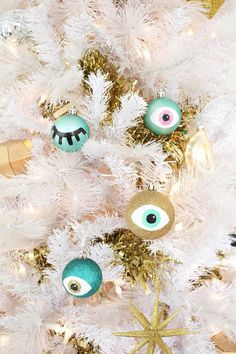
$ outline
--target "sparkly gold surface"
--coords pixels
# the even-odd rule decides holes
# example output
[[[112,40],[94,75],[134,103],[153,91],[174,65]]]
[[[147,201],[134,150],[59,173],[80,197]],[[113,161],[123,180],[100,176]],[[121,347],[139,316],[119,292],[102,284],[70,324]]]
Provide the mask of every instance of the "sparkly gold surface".
[[[113,335],[117,336],[135,338],[140,339],[140,341],[130,353],[131,354],[139,353],[137,352],[147,344],[147,349],[146,354],[154,354],[156,346],[161,350],[163,354],[172,354],[172,351],[163,340],[164,337],[181,336],[195,334],[199,332],[190,331],[186,329],[179,328],[171,329],[167,328],[168,324],[181,312],[181,308],[177,310],[171,315],[163,319],[163,309],[159,310],[160,281],[157,281],[156,288],[156,294],[154,304],[153,312],[151,321],[148,320],[143,313],[140,312],[132,302],[131,304],[130,311],[136,319],[142,326],[144,330],[139,330],[123,332],[114,333]]]
[[[56,330],[50,330],[49,333],[52,337],[57,335],[63,338],[63,340],[64,344],[73,347],[76,351],[77,354],[99,354],[99,348],[95,348],[92,343],[88,342],[86,339],[82,338],[76,338],[75,334],[71,334],[71,330],[67,332],[62,325],[59,324],[55,327],[59,328]]]
[[[148,247],[148,243],[143,241],[142,239],[136,236],[130,231],[125,229],[121,229],[111,234],[105,236],[105,243],[111,246],[114,252],[115,256],[115,265],[123,265],[125,269],[124,279],[132,284],[138,283],[142,285],[143,288],[148,290],[147,282],[149,280],[153,281],[156,275],[157,269],[161,266],[168,263],[178,263],[178,261],[174,260],[167,255],[161,252],[157,252],[154,256],[151,252]]]
[[[49,268],[52,268],[52,265],[48,263],[47,258],[48,252],[49,252],[46,246],[40,246],[42,247],[35,248],[29,251],[16,251],[14,254],[16,258],[20,261],[25,263],[29,265],[36,270],[37,274],[39,275],[38,284],[40,285],[45,279],[45,270]]]
[[[198,3],[204,8],[204,12],[207,14],[210,19],[215,16],[215,15],[219,10],[223,4],[224,4],[225,0],[187,0],[193,2]]]
[[[220,266],[216,266],[212,268],[204,268],[203,274],[200,275],[196,280],[192,281],[192,285],[193,289],[194,289],[201,286],[207,281],[214,279],[222,280],[222,276],[220,272],[221,271],[221,267]]]
[[[111,124],[112,120],[112,114],[116,109],[120,107],[120,100],[121,96],[133,91],[136,85],[136,81],[129,80],[125,77],[119,73],[119,67],[109,61],[107,56],[103,54],[97,50],[87,52],[82,60],[80,60],[78,64],[79,68],[83,70],[84,74],[83,86],[86,93],[90,92],[88,85],[87,86],[86,81],[91,73],[96,73],[99,71],[105,76],[107,80],[112,82],[112,86],[109,92],[109,98],[108,105],[107,114],[106,118],[102,122],[103,125]]]
[[[132,146],[138,144],[142,144],[147,143],[151,141],[155,141],[162,144],[164,152],[169,154],[168,160],[172,168],[176,171],[180,169],[184,161],[184,154],[186,146],[187,139],[187,135],[189,128],[193,122],[195,118],[197,109],[192,105],[187,104],[182,110],[182,118],[180,126],[172,134],[163,136],[156,136],[144,126],[142,117],[137,124],[133,127],[129,128],[127,132],[127,141],[128,145]]]
[[[137,193],[130,201],[127,206],[126,213],[126,220],[128,228],[132,231],[135,235],[147,240],[153,240],[159,238],[163,236],[169,232],[173,224],[175,218],[175,214],[173,206],[168,197],[165,195],[156,191],[148,190]],[[169,219],[168,223],[158,230],[153,231],[151,230],[145,230],[132,220],[132,215],[136,210],[145,205],[151,205],[156,206],[163,210],[168,215]]]
[[[71,105],[69,102],[70,101],[62,101],[59,103],[55,103],[57,104],[49,103],[46,99],[44,100],[39,101],[39,106],[43,117],[51,120],[55,120],[55,119],[59,118],[59,116],[69,112]]]

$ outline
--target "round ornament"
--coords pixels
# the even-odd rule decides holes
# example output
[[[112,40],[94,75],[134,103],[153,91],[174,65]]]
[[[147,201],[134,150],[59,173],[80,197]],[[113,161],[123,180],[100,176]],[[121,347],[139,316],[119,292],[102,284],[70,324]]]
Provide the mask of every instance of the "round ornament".
[[[170,99],[164,97],[160,97],[152,100],[148,105],[148,110],[144,117],[144,124],[150,131],[156,135],[167,135],[171,133],[177,129],[180,124],[182,115],[180,108],[176,102]]]
[[[30,34],[30,32],[27,25],[27,20],[24,14],[24,10],[12,10],[0,15],[0,38],[14,41],[19,42],[21,42],[28,38]]]
[[[80,150],[88,139],[90,135],[90,130],[88,125],[85,120],[76,114],[70,112],[75,112],[70,110],[69,114],[64,115],[57,119],[54,124],[52,128],[51,133],[53,140],[54,145],[63,151],[68,152],[75,152]]]
[[[98,291],[101,286],[102,282],[102,272],[99,266],[96,262],[91,259],[87,258],[76,258],[68,263],[65,267],[62,274],[62,279],[63,285],[67,292],[71,295],[77,298],[87,298],[93,295]]]
[[[150,240],[159,238],[163,236],[169,232],[173,224],[175,216],[174,208],[168,197],[163,194],[153,190],[148,190],[137,193],[129,202],[127,206],[126,213],[126,220],[128,227],[135,235],[141,237],[139,238]]]

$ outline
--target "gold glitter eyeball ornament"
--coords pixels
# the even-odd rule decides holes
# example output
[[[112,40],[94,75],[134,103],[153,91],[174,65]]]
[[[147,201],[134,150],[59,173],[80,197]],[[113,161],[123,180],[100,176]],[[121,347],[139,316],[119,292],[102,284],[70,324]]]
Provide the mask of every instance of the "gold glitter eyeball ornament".
[[[169,232],[173,224],[175,217],[175,213],[174,208],[168,197],[161,193],[156,191],[148,190],[137,193],[129,202],[127,206],[126,213],[126,220],[128,228],[137,236],[143,239],[148,240],[153,240],[159,238],[163,236]]]

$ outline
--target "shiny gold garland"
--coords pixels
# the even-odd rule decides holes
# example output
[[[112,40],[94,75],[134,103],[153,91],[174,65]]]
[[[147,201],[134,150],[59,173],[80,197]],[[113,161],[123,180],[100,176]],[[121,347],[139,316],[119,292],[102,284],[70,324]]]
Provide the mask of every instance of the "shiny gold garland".
[[[204,272],[198,278],[192,282],[192,288],[195,289],[202,286],[205,282],[210,280],[215,279],[222,280],[222,276],[220,272],[221,270],[222,269],[218,266],[216,266],[212,268],[204,268]]]
[[[210,19],[216,15],[216,14],[224,3],[226,1],[224,0],[187,0],[193,2],[200,4],[206,14]]]
[[[65,345],[68,345],[75,349],[77,354],[99,354],[99,348],[95,348],[92,343],[89,342],[83,338],[76,338],[76,336],[74,334],[72,335],[68,338],[66,338],[65,332],[61,331],[63,332],[58,333],[54,330],[50,330],[49,332],[51,336],[59,336],[63,338],[63,341]],[[49,354],[53,354],[50,352],[46,353]]]
[[[39,101],[39,106],[42,113],[43,118],[53,120],[57,119],[60,115],[58,115],[58,112],[62,109],[69,104],[69,101],[63,101],[63,100],[58,103],[53,104],[53,103],[48,102],[47,99],[43,99]],[[69,107],[68,105],[68,109],[65,110],[62,114],[63,114],[69,111]],[[56,113],[56,117],[55,115]]]
[[[52,269],[52,265],[47,261],[47,256],[49,252],[48,248],[45,246],[41,246],[28,251],[21,251],[11,252],[12,256],[19,260],[19,261],[29,265],[35,270],[38,276],[38,285],[46,281],[46,277],[45,272],[46,269]]]
[[[195,119],[196,113],[196,107],[188,103],[187,102],[183,110],[183,118],[180,127],[173,133],[167,136],[157,136],[144,127],[142,116],[135,126],[128,129],[127,134],[127,144],[130,146],[138,144],[143,144],[154,140],[161,143],[164,151],[168,153],[169,157],[168,158],[172,167],[178,172],[184,161],[184,153],[187,141],[186,137],[189,127]],[[112,124],[112,114],[114,110],[120,107],[120,99],[122,95],[135,91],[136,81],[119,74],[119,67],[109,61],[108,57],[97,50],[93,51],[88,51],[85,55],[83,59],[79,61],[79,68],[84,71],[84,77],[83,86],[86,93],[89,93],[89,88],[86,82],[89,74],[98,72],[99,71],[105,75],[107,80],[112,81],[112,87],[109,93],[109,100],[107,113],[107,117],[103,120],[102,125],[107,125]]]
[[[86,81],[91,73],[95,73],[100,72],[105,76],[106,80],[112,82],[112,86],[108,93],[109,97],[108,103],[107,116],[102,123],[102,125],[107,125],[112,123],[112,114],[116,109],[120,107],[120,97],[130,92],[134,92],[136,80],[129,80],[124,76],[120,74],[117,66],[109,61],[108,56],[103,54],[98,50],[91,50],[87,51],[83,58],[84,59],[79,60],[78,65],[79,69],[83,70],[84,74],[84,79],[82,83],[85,92],[89,94],[90,89]]]
[[[134,235],[130,230],[124,229],[119,230],[114,232],[115,233],[105,235],[104,242],[109,245],[110,245],[114,252],[115,258],[114,265],[123,265],[125,269],[124,279],[132,284],[139,283],[143,288],[148,290],[147,283],[149,281],[153,282],[155,280],[156,276],[157,269],[165,264],[170,263],[180,263],[167,255],[159,251],[155,254],[152,253],[148,247],[148,243],[146,243],[140,238]]]

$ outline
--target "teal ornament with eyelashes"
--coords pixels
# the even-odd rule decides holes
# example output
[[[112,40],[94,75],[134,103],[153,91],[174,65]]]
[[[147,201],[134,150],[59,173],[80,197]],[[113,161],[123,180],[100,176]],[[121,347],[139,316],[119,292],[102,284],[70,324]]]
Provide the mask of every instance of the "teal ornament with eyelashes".
[[[174,221],[175,217],[174,207],[171,202],[167,196],[159,192],[152,190],[148,190],[137,193],[129,202],[127,206],[126,213],[126,220],[128,228],[137,236],[141,237],[142,239],[149,240],[160,238],[166,234],[170,231]]]
[[[56,147],[65,152],[73,152],[80,151],[90,136],[90,130],[88,125],[84,119],[76,114],[76,110],[72,108],[68,114],[64,115],[59,118],[55,121],[53,126],[51,130],[52,140],[53,138],[53,143]]]
[[[62,274],[62,282],[64,287],[69,294],[77,298],[87,298],[95,294],[100,288],[102,284],[102,272],[100,266],[96,262],[89,258],[76,258],[68,263],[65,267]]]
[[[166,135],[170,134],[177,129],[181,122],[182,114],[180,108],[176,102],[172,100],[165,97],[160,97],[152,100],[148,105],[148,109],[144,117],[144,124],[150,131],[156,135]]]

